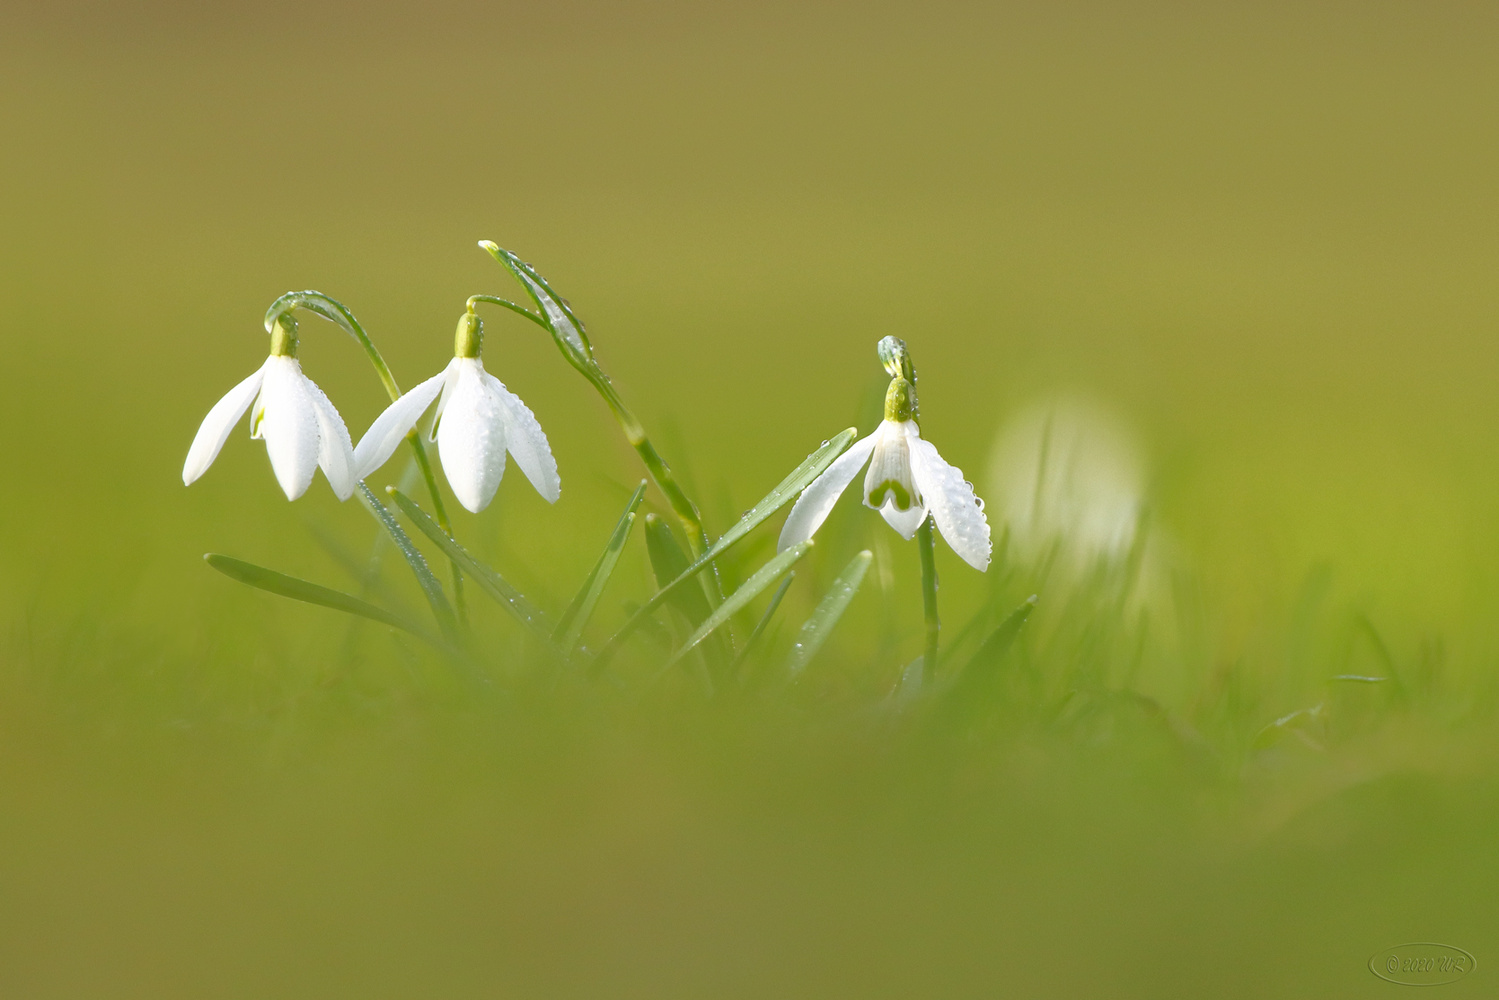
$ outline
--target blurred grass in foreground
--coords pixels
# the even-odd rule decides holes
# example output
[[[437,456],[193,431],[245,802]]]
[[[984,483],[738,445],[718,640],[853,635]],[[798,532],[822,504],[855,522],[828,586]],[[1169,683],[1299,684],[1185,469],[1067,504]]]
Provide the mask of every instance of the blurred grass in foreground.
[[[1494,12],[1460,3],[1264,4],[1236,12],[1174,3],[867,9],[441,5],[424,13],[315,4],[197,8],[76,2],[1,11],[0,117],[10,155],[0,159],[0,410],[8,475],[0,479],[0,992],[17,996],[1357,996],[1385,989],[1363,965],[1375,950],[1406,940],[1449,941],[1479,956],[1469,993],[1491,975],[1499,526],[1499,411],[1493,391],[1499,208]],[[991,623],[1036,592],[1035,618],[960,718],[886,700],[921,643],[915,553],[846,499],[802,567],[748,693],[707,702],[685,674],[657,688],[590,686],[526,672],[480,697],[427,654],[372,628],[244,590],[206,570],[199,556],[216,549],[342,587],[371,551],[374,527],[321,486],[288,507],[242,435],[190,491],[176,477],[195,422],[262,351],[259,315],[284,290],[316,286],[353,306],[406,386],[444,357],[464,296],[504,285],[472,241],[494,237],[537,263],[586,318],[600,356],[720,532],[820,440],[858,419],[879,335],[907,336],[921,361],[924,427],[1019,532],[1027,510],[1005,496],[1007,442],[1062,398],[1115,415],[1138,514],[1120,558],[1050,559],[1045,530],[980,578],[939,548],[947,637],[975,612]],[[493,320],[493,368],[538,412],[562,465],[563,501],[551,509],[511,478],[486,516],[459,520],[459,537],[555,611],[594,560],[640,471],[597,402],[535,331]],[[845,621],[794,692],[772,684],[791,634],[841,567],[867,546],[876,560]],[[358,431],[383,403],[351,343],[308,323],[305,363]],[[601,609],[600,630],[649,589],[649,568],[636,538]],[[508,621],[487,614],[480,633],[503,652],[520,643]],[[391,601],[421,611],[393,564]],[[744,547],[765,557],[778,518]],[[642,643],[620,672],[653,665]]]

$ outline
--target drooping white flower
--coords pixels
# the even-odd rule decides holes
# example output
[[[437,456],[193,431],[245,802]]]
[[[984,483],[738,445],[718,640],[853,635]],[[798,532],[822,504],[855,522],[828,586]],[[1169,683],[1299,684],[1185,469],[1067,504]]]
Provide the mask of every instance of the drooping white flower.
[[[802,492],[787,518],[777,546],[781,552],[812,537],[859,471],[868,465],[864,483],[864,505],[879,511],[889,525],[908,540],[930,515],[939,533],[963,560],[982,572],[987,569],[991,554],[990,530],[981,503],[959,469],[944,461],[932,444],[922,438],[915,417],[914,379],[910,375],[903,345],[891,338],[881,342],[881,357],[886,358],[886,341],[899,343],[900,356],[886,364],[894,376],[887,396],[885,418],[872,434],[856,442]]]
[[[283,317],[273,334],[273,353],[258,370],[233,388],[210,409],[191,446],[183,468],[183,484],[190,485],[213,463],[240,417],[249,409],[251,437],[264,440],[274,474],[289,500],[296,500],[308,489],[316,469],[320,466],[339,500],[351,497],[356,481],[351,439],[344,422],[323,391],[303,374],[295,355],[295,326]]]
[[[939,533],[965,562],[982,571],[987,569],[991,555],[990,528],[971,484],[965,481],[960,470],[943,460],[931,443],[922,439],[916,422],[884,420],[874,432],[854,444],[803,491],[791,510],[779,539],[778,549],[782,551],[812,537],[860,470],[868,463],[864,486],[864,505],[879,511],[889,525],[907,540],[911,538],[930,514]]]
[[[436,414],[430,435],[437,443],[442,467],[455,496],[466,509],[478,513],[492,501],[503,475],[508,451],[531,483],[548,502],[556,502],[560,495],[560,478],[548,440],[530,408],[485,369],[479,355],[480,329],[478,319],[470,313],[460,320],[454,358],[442,372],[414,387],[388,407],[374,422],[357,444],[354,461],[357,477],[363,479],[384,464],[435,400]]]

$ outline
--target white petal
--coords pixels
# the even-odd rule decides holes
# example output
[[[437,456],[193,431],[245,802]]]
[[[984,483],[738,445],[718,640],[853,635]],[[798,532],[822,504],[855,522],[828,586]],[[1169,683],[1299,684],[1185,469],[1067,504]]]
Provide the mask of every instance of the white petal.
[[[864,486],[864,505],[881,512],[888,524],[905,538],[910,539],[925,517],[921,493],[914,479],[908,441],[920,436],[914,421],[894,422],[888,420],[881,423]]]
[[[217,457],[234,426],[250,406],[262,384],[265,365],[231,389],[212,407],[204,419],[191,445],[183,469],[183,484],[189,485],[202,475]]]
[[[497,379],[486,373],[484,379],[487,386],[507,415],[505,434],[506,447],[528,479],[544,499],[554,504],[560,496],[560,476],[548,441],[538,421],[526,405]]]
[[[388,461],[408,433],[440,393],[446,383],[447,373],[444,371],[414,387],[386,408],[375,420],[361,438],[354,450],[354,474],[356,479],[365,479]]]
[[[459,359],[452,388],[446,395],[446,404],[437,433],[440,457],[445,474],[455,495],[467,510],[478,513],[492,500],[504,473],[506,440],[505,428],[506,414],[499,400],[484,383],[482,366],[474,359]]]
[[[874,433],[856,442],[838,458],[801,493],[788,516],[778,541],[778,551],[784,551],[811,538],[830,513],[833,506],[869,458],[880,432],[878,428]]]
[[[347,500],[353,493],[356,481],[352,443],[346,425],[323,391],[309,379],[306,386],[313,403],[319,434],[319,464],[339,500]]]
[[[442,388],[434,413],[434,417],[429,429],[429,441],[436,441],[441,420],[449,399],[457,383],[459,373],[466,359],[455,357],[444,370]]]
[[[262,413],[256,431],[265,441],[273,471],[288,499],[295,500],[306,492],[319,462],[320,436],[313,398],[307,387],[311,384],[301,372],[300,366],[294,358],[273,355],[266,364],[265,377],[257,410]]]
[[[928,515],[927,509],[919,504],[904,510],[898,509],[892,500],[887,500],[878,511],[886,522],[906,540],[911,539]]]
[[[990,528],[971,484],[965,481],[962,472],[942,459],[932,444],[914,435],[909,440],[913,472],[917,485],[941,535],[962,559],[980,571],[986,570],[991,556]]]

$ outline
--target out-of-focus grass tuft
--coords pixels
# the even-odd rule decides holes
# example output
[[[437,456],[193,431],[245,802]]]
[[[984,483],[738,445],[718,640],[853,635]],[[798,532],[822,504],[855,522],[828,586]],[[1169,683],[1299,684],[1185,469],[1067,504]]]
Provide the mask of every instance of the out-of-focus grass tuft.
[[[411,994],[674,995],[982,994],[994,988],[1073,996],[1107,982],[1113,995],[1159,995],[1161,984],[1247,998],[1289,988],[1339,989],[1411,913],[1472,939],[1494,924],[1487,897],[1472,884],[1490,872],[1493,691],[1429,643],[1407,649],[1336,600],[1303,597],[1257,644],[1263,659],[1218,660],[1211,606],[1184,572],[1147,602],[1136,599],[1141,563],[1125,554],[1058,583],[1058,556],[1031,567],[1000,559],[968,635],[948,631],[950,666],[916,687],[899,661],[862,652],[881,600],[875,567],[843,627],[795,679],[785,669],[793,628],[783,628],[708,696],[687,661],[656,681],[668,653],[642,634],[600,681],[538,653],[535,641],[493,605],[475,607],[491,682],[477,686],[441,654],[384,627],[236,590],[212,618],[184,624],[193,641],[170,651],[106,606],[12,621],[4,654],[0,771],[8,792],[6,982],[42,985],[36,995],[194,995],[234,975],[225,995]],[[1165,980],[1148,956],[1178,956]]]

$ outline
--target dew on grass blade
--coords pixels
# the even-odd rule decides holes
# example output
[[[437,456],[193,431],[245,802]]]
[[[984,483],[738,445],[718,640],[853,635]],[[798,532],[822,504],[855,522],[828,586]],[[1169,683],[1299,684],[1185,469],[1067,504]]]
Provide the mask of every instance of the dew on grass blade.
[[[872,551],[864,550],[857,554],[834,581],[812,614],[803,625],[786,663],[786,671],[793,680],[797,679],[824,644],[855,596],[873,559]]]

